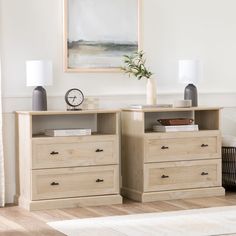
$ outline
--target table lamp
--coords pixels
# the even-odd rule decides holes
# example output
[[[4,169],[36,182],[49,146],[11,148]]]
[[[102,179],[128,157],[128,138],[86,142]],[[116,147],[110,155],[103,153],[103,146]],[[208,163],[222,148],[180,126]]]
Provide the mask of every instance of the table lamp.
[[[184,95],[184,99],[187,100],[191,100],[192,102],[192,106],[194,106],[194,107],[198,106],[198,98],[197,89],[195,85],[199,78],[199,61],[195,60],[179,60],[179,82],[183,83],[188,84],[185,88]]]
[[[37,111],[46,111],[47,109],[47,99],[46,90],[42,87],[44,86],[48,86],[52,85],[53,76],[52,73],[52,62],[50,61],[38,60],[33,60],[31,61],[26,61],[26,70],[27,86],[35,86],[37,87],[33,90],[32,101],[32,110]]]

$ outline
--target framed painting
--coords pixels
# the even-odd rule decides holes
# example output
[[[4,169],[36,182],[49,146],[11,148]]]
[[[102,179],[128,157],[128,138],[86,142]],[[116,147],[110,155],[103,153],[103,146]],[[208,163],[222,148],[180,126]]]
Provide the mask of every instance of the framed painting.
[[[64,63],[65,71],[76,72],[105,72],[120,71],[120,68],[123,62],[123,55],[128,55],[139,50],[140,42],[139,38],[140,36],[140,8],[141,0],[64,0]]]

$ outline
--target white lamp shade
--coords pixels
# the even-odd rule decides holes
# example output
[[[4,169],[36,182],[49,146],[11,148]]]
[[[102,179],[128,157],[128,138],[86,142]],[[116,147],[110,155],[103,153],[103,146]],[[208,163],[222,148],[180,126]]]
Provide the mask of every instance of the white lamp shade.
[[[199,78],[199,61],[195,60],[179,60],[179,82],[184,83],[191,83],[193,84],[197,82]]]
[[[31,61],[27,61],[26,64],[26,70],[27,86],[48,86],[52,85],[53,80],[52,67],[52,62],[50,61],[38,60],[35,60]]]

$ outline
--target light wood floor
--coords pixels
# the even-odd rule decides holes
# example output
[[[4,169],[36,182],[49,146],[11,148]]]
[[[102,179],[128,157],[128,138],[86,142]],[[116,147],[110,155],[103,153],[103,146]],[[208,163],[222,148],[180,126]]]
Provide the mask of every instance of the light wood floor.
[[[236,193],[228,193],[223,197],[214,197],[182,200],[162,201],[142,204],[128,200],[124,200],[124,204],[120,205],[93,207],[79,208],[56,210],[50,210],[29,212],[16,206],[10,206],[0,209],[0,236],[40,236],[44,235],[49,236],[57,236],[64,235],[47,226],[46,222],[64,220],[83,218],[118,215],[145,213],[157,212],[174,211],[188,209],[192,209],[236,205]]]

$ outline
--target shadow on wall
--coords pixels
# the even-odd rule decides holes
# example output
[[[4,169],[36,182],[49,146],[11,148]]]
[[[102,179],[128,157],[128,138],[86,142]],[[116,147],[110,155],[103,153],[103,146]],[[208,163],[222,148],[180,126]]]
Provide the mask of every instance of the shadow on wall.
[[[221,118],[221,126],[222,134],[225,135],[231,135],[236,136],[236,106],[235,108],[231,107],[233,108],[223,108]]]

